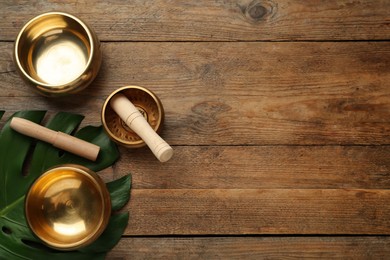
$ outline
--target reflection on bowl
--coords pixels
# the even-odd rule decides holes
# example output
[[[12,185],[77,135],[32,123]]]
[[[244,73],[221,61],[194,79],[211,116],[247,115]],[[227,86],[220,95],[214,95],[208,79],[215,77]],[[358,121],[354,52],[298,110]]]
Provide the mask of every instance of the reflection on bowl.
[[[106,227],[111,213],[111,205],[110,196],[104,183],[97,174],[84,167],[77,165],[63,165],[54,168],[46,172],[37,179],[30,189],[26,197],[25,207],[27,220],[32,231],[46,244],[51,247],[62,250],[72,250],[89,244],[96,240]]]
[[[96,76],[99,70],[101,63],[101,55],[100,44],[95,33],[83,22],[74,16],[66,13],[54,12],[49,12],[36,17],[29,21],[21,30],[15,42],[14,55],[14,59],[18,70],[23,79],[35,88],[40,93],[47,96],[55,96],[74,93],[83,89],[89,85]]]

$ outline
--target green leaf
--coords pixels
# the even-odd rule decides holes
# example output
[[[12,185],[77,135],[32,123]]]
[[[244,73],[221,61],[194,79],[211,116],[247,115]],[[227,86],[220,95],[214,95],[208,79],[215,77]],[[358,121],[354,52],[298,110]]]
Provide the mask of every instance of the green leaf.
[[[80,250],[80,251],[94,253],[98,253],[108,251],[114,247],[118,243],[120,238],[115,234],[120,233],[121,235],[124,231],[127,225],[129,217],[129,213],[120,213],[122,214],[113,215],[110,220],[106,229],[100,237],[92,244]]]
[[[119,240],[128,223],[128,213],[116,214],[112,215],[105,231],[94,243],[77,251],[59,251],[49,248],[41,243],[39,239],[34,236],[27,224],[24,212],[24,197],[33,181],[49,168],[60,164],[71,163],[83,165],[96,172],[112,165],[120,157],[116,146],[107,136],[101,127],[88,126],[76,132],[75,136],[101,146],[99,157],[95,163],[61,151],[49,144],[33,140],[14,131],[9,127],[10,117],[0,133],[0,259],[42,259],[46,258],[63,259],[104,259],[105,255]],[[118,210],[126,204],[129,198],[131,179],[130,175],[106,184],[112,200],[112,210]],[[73,133],[83,120],[83,116],[69,113],[58,113],[45,126],[51,129],[68,133]],[[45,115],[45,111],[21,111],[13,115],[39,123]],[[29,170],[24,169],[25,165],[29,165]],[[0,117],[4,114],[0,112]]]
[[[31,178],[25,178],[22,173],[24,162],[25,159],[33,142],[31,138],[19,134],[12,130],[9,125],[10,121],[9,119],[3,128],[0,137],[0,210],[18,199],[25,194],[27,189],[34,180]],[[46,112],[44,111],[21,111],[13,115],[15,116],[22,117],[38,123],[42,120]]]
[[[130,174],[109,183],[107,183],[107,187],[110,193],[111,197],[112,210],[118,210],[124,206],[128,201],[130,197],[130,193],[128,192],[131,188],[131,178]]]

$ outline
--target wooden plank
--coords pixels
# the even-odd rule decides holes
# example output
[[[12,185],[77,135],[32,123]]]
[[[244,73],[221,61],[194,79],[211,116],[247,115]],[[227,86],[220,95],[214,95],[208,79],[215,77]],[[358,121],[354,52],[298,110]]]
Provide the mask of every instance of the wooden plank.
[[[15,39],[17,33],[25,22],[37,15],[48,11],[59,10],[72,13],[83,19],[93,27],[103,41],[260,41],[311,40],[369,40],[390,39],[389,19],[390,15],[390,1],[382,0],[354,1],[347,0],[317,1],[250,0],[186,1],[165,1],[161,0],[145,1],[53,1],[49,3],[40,1],[18,1],[14,0],[0,2],[1,17],[0,22],[0,41],[10,41]]]
[[[39,97],[26,87],[14,70],[12,59],[12,43],[0,43],[0,53],[4,59],[0,61],[0,82],[2,82],[0,106],[4,109],[15,109],[16,104],[21,107],[52,108],[58,107],[71,109],[90,114],[97,118],[105,97],[117,88],[126,85],[141,85],[150,88],[162,99],[166,113],[165,135],[173,145],[259,145],[290,144],[308,145],[317,144],[390,144],[390,58],[390,46],[385,42],[343,42],[339,43],[174,43],[111,43],[103,44],[104,60],[102,69],[96,81],[85,91],[71,98],[49,100]],[[34,97],[27,102],[9,102],[9,97]]]
[[[386,259],[390,254],[390,237],[357,237],[211,237],[170,237],[166,238],[132,237],[124,237],[114,249],[108,254],[107,259],[281,259],[300,258],[331,259],[335,258],[352,259]]]
[[[389,208],[390,190],[376,190],[318,189],[238,189],[231,190],[215,189],[197,190],[193,189],[155,190],[133,189],[128,207],[130,214],[129,224],[124,235],[195,235],[274,234],[353,234],[357,235],[366,234],[376,235],[383,234],[389,234],[390,230]]]
[[[390,146],[200,146],[174,146],[174,156],[169,162],[162,164],[156,159],[147,147],[139,149],[132,149],[120,148],[121,157],[114,167],[108,169],[101,174],[106,181],[119,178],[127,173],[131,173],[133,177],[133,187],[141,189],[179,189],[183,188],[210,189],[214,188],[227,189],[259,189],[283,188],[314,189],[358,188],[369,189],[387,189],[390,185],[390,181],[388,177],[390,170]],[[90,113],[86,110],[78,111],[78,106],[68,112],[81,113],[87,115],[81,127],[88,124],[99,125],[100,118],[96,118],[97,113]],[[48,111],[46,121],[54,115],[55,111]],[[1,122],[5,121],[14,111],[7,111],[6,115]],[[20,109],[19,104],[27,103],[22,99],[18,104],[16,110]],[[44,103],[38,109],[44,109]],[[169,135],[163,134],[170,141]]]
[[[133,187],[139,189],[260,189],[284,188],[289,189],[328,189],[347,188],[386,189],[390,188],[390,146],[367,147],[313,146],[306,147],[286,146],[257,147],[237,146],[212,147],[174,146],[174,157],[167,163],[161,164],[147,148],[136,150],[121,149],[121,158],[114,168],[112,173],[106,173],[108,177],[116,179],[130,172],[133,177]]]
[[[275,188],[296,189],[334,189],[341,188],[386,189],[390,187],[390,181],[388,177],[390,172],[390,146],[178,146],[174,145],[174,157],[169,162],[161,164],[147,147],[135,149],[120,148],[120,159],[114,166],[102,172],[101,176],[107,181],[118,178],[130,172],[133,178],[133,188],[142,189],[216,189],[270,189]],[[88,114],[88,111],[78,111],[77,107],[67,112],[82,113],[87,115],[81,127],[89,124],[98,125],[100,119],[96,117],[97,113]],[[14,111],[7,111],[6,115],[0,122],[4,122]],[[55,111],[48,111],[45,121],[54,115]],[[163,137],[170,141],[169,135],[164,133]],[[43,103],[38,109],[45,109]],[[27,103],[22,100],[17,105]]]

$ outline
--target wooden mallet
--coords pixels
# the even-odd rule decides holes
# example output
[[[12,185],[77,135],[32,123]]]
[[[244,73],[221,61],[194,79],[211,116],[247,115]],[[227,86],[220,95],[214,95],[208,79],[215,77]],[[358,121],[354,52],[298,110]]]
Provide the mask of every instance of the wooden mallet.
[[[152,128],[143,116],[135,106],[131,102],[125,95],[118,93],[113,96],[110,101],[110,104],[112,108],[126,124],[129,128],[133,130],[148,146],[156,157],[158,158],[160,162],[166,162],[171,158],[173,154],[173,150],[170,145],[163,140]]]
[[[96,160],[100,150],[100,147],[96,145],[80,139],[62,132],[49,129],[33,122],[22,118],[16,117],[11,118],[10,127],[20,133],[46,142],[51,144],[55,147],[74,154],[90,160],[94,161]]]

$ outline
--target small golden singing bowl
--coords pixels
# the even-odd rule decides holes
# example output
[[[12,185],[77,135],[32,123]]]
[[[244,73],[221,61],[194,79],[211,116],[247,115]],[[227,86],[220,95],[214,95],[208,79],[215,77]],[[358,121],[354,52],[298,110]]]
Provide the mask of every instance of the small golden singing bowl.
[[[116,90],[108,96],[104,103],[101,114],[102,124],[109,137],[118,144],[129,148],[137,148],[145,146],[145,142],[133,131],[132,131],[110,106],[110,100],[115,94],[120,93],[126,96],[142,114],[146,120],[155,131],[159,133],[162,127],[164,119],[164,112],[162,104],[158,97],[151,91],[146,88],[138,86],[126,86]]]
[[[49,12],[38,16],[26,23],[19,33],[16,39],[14,49],[14,58],[17,69],[24,80],[41,94],[47,96],[58,96],[77,92],[88,86],[96,76],[100,68],[102,56],[100,48],[100,43],[95,33],[84,22],[72,15],[66,13],[56,12]]]
[[[111,202],[109,193],[104,183],[97,174],[86,168],[79,165],[62,165],[49,170],[42,175],[34,182],[26,196],[25,205],[25,211],[28,224],[34,233],[48,246],[60,250],[73,250],[88,245],[97,239],[107,226],[111,212]]]

